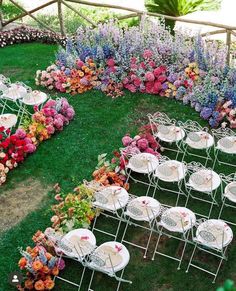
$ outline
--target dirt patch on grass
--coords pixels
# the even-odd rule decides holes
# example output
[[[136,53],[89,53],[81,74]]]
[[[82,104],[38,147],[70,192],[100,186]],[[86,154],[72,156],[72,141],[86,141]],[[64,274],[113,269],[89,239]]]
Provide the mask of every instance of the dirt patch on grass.
[[[29,179],[25,181],[18,184],[17,188],[8,190],[2,195],[0,197],[0,232],[4,231],[10,228],[15,225],[24,218],[28,214],[34,210],[38,207],[43,198],[47,193],[50,190],[48,186],[47,187],[43,186],[41,182],[37,180]]]

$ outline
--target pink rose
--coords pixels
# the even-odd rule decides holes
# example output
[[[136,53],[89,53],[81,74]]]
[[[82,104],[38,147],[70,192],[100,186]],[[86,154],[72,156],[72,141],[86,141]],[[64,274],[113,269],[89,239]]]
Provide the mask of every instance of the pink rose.
[[[165,75],[162,75],[158,77],[158,81],[162,83],[166,81],[166,79],[167,79]]]
[[[162,72],[161,68],[159,67],[157,68],[155,68],[153,72],[155,77],[158,78],[159,76]]]
[[[147,82],[148,80],[150,82],[155,80],[155,77],[153,73],[152,72],[148,72],[145,74],[145,78]]]
[[[147,139],[143,138],[142,138],[137,141],[137,145],[140,150],[146,150],[148,147],[148,143]]]
[[[122,142],[125,147],[128,147],[126,146],[130,145],[131,141],[132,143],[132,139],[129,135],[126,135],[122,138]]]
[[[139,87],[141,84],[142,83],[140,79],[138,78],[137,77],[134,81],[134,85],[137,87]]]
[[[114,59],[111,58],[107,60],[107,63],[108,67],[114,67],[115,66],[115,62]]]
[[[155,63],[152,59],[149,63],[149,67],[150,65],[153,69],[156,65]]]
[[[143,56],[146,60],[147,59],[152,57],[153,53],[151,50],[146,49],[145,51],[144,49]]]
[[[129,84],[129,86],[128,84],[126,88],[133,93],[137,92],[136,91],[136,87],[132,84]]]
[[[148,153],[155,155],[157,155],[157,151],[156,153],[152,148],[149,147],[145,149],[145,152]]]
[[[66,111],[66,117],[70,120],[72,120],[74,118],[75,112],[73,108],[71,107],[69,107]]]
[[[127,77],[123,79],[122,83],[124,84],[128,84],[129,83],[129,79]]]
[[[46,128],[49,135],[50,135],[54,134],[55,130],[55,129],[53,125],[47,125]]]
[[[26,137],[26,133],[23,129],[19,128],[18,128],[15,133],[15,134],[18,138],[23,139]]]

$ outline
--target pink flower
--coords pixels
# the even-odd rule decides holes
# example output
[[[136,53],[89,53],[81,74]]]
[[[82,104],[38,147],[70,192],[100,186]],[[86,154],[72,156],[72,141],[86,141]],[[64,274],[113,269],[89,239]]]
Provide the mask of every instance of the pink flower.
[[[145,149],[145,152],[148,153],[155,155],[158,154],[151,148],[149,147]]]
[[[114,67],[115,66],[115,62],[114,59],[111,58],[107,60],[107,63],[108,67]]]
[[[161,83],[159,81],[155,81],[153,89],[154,93],[159,93],[160,90],[161,92],[162,87]]]
[[[132,143],[132,139],[129,135],[126,135],[122,138],[122,142],[125,147],[128,147],[126,146],[130,145],[131,141]]]
[[[147,72],[145,75],[145,77],[146,81],[150,81],[148,82],[154,81],[155,77],[153,73],[151,72]]]
[[[124,78],[122,82],[124,83],[122,84],[128,84],[129,83],[129,79],[127,78],[128,77]]]
[[[70,120],[72,120],[74,118],[75,112],[73,108],[71,107],[69,107],[66,111],[66,117]]]
[[[57,130],[62,130],[63,128],[63,120],[60,118],[55,118],[54,121],[53,125],[55,126]]]
[[[53,125],[47,125],[46,128],[49,135],[50,135],[54,134],[55,130],[55,129]]]
[[[158,77],[158,81],[162,83],[166,81],[166,79],[167,79],[165,75],[162,75]]]
[[[149,67],[150,65],[153,69],[156,65],[155,63],[152,59],[149,63]]]
[[[130,67],[132,70],[135,70],[139,67],[135,64],[131,64]]]
[[[146,66],[144,62],[141,62],[140,65],[141,68],[145,70],[146,68]]]
[[[141,138],[141,139],[137,141],[137,145],[140,150],[146,150],[148,147],[148,143],[147,139],[143,138]]]
[[[151,58],[153,54],[151,50],[146,49],[145,51],[144,49],[143,56],[145,59]]]
[[[83,66],[84,66],[84,62],[80,60],[77,60],[76,63],[79,69],[80,68]]]
[[[15,134],[18,138],[23,139],[26,137],[26,133],[23,129],[19,128],[18,128],[15,133]]]
[[[61,257],[58,261],[58,265],[57,265],[59,270],[63,270],[65,267],[65,262]]]
[[[61,194],[56,194],[54,198],[55,198],[55,200],[59,201],[63,201],[63,198],[59,195]]]
[[[51,99],[49,100],[48,100],[44,106],[44,108],[47,107],[52,107],[56,106],[56,102],[57,103],[55,100]]]
[[[126,86],[127,89],[133,93],[137,92],[136,91],[136,87],[132,84],[130,84]]]
[[[134,83],[135,86],[138,87],[140,86],[142,82],[141,81],[139,78],[136,78],[133,83]]]
[[[27,153],[32,153],[36,150],[36,146],[35,145],[31,143],[32,144],[29,143],[24,146],[24,151]]]
[[[131,60],[132,65],[133,64],[137,62],[137,58],[136,57],[132,57]]]
[[[159,67],[157,68],[155,68],[153,72],[155,77],[158,78],[159,76],[162,72],[161,68]]]
[[[154,82],[153,81],[151,82],[146,82],[145,86],[146,88],[146,92],[148,93],[152,93],[153,91]]]

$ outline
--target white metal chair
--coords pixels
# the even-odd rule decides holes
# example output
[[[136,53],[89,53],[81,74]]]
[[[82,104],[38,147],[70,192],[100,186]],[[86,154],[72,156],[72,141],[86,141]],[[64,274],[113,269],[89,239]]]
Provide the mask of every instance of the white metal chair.
[[[3,75],[0,74],[0,94],[2,91],[2,93],[6,90],[7,90],[8,87],[10,83],[11,83],[9,78],[7,78]]]
[[[218,219],[222,219],[229,224],[234,225],[236,225],[236,222],[233,222],[222,218],[222,214],[225,208],[227,209],[228,207],[232,209],[236,209],[236,173],[233,173],[227,176],[221,174],[222,184],[221,191],[222,197],[222,203],[218,218]]]
[[[155,199],[147,196],[142,196],[138,197],[130,194],[130,200],[128,204],[124,213],[124,217],[126,224],[121,241],[122,243],[126,243],[133,246],[144,250],[144,259],[146,257],[151,239],[153,232],[156,228],[157,218],[159,215],[161,210],[161,206],[159,202]],[[135,243],[125,238],[127,234],[128,230],[130,226],[133,226],[149,232],[147,242],[145,246]]]
[[[212,129],[212,132],[214,137],[217,142],[215,147],[214,148],[214,154],[215,158],[213,168],[214,168],[217,161],[220,164],[224,164],[232,167],[236,167],[236,132],[232,130],[229,128],[219,128],[217,129]],[[226,160],[227,158],[229,162],[224,161]]]
[[[5,131],[9,129],[11,130],[17,123],[17,116],[14,114],[1,114],[0,117],[0,127],[4,127]]]
[[[227,260],[226,251],[228,246],[231,242],[233,238],[233,233],[231,229],[224,221],[215,219],[205,220],[202,219],[196,223],[196,232],[194,237],[193,235],[193,241],[195,244],[186,272],[188,272],[190,267],[191,266],[203,271],[214,276],[213,283],[214,283],[217,277],[219,271],[222,264],[223,260]],[[209,265],[208,268],[201,267],[193,262],[194,257],[196,250],[200,250],[204,252],[208,255],[212,255],[220,259],[216,272],[209,271]]]
[[[216,198],[217,190],[221,184],[221,179],[219,175],[211,169],[205,167],[201,164],[196,162],[192,162],[187,164],[189,179],[185,186],[186,186],[187,193],[188,195],[186,200],[185,207],[187,207],[190,198],[198,200],[210,204],[210,207],[207,215],[196,213],[203,217],[209,218],[211,214],[214,205],[218,205]]]
[[[89,284],[88,291],[94,291],[91,289],[92,283],[94,276],[95,271],[102,273],[114,278],[119,282],[117,286],[116,291],[118,291],[122,282],[132,284],[132,281],[124,279],[123,278],[124,271],[129,262],[130,258],[130,254],[126,247],[122,244],[118,242],[114,241],[110,241],[104,243],[96,248],[93,253],[90,254],[88,258],[87,257],[84,263],[86,267],[92,270],[92,273]],[[116,274],[121,272],[120,276]]]
[[[179,270],[182,262],[187,244],[189,241],[189,237],[190,231],[196,222],[196,216],[192,211],[187,208],[183,207],[173,207],[169,208],[163,208],[160,222],[158,224],[158,231],[159,233],[154,252],[152,258],[153,261],[157,254],[161,255],[179,262],[177,270]],[[179,241],[184,243],[183,249],[181,253],[180,258],[161,252],[158,248],[160,241],[162,236],[166,236],[171,239],[175,239]]]
[[[182,140],[184,138],[185,134],[184,130],[178,126],[177,125],[177,121],[174,119],[170,119],[165,113],[159,112],[157,112],[152,115],[150,114],[147,115],[149,120],[150,126],[152,130],[153,136],[166,144],[166,146],[164,146],[164,149],[172,151],[176,153],[176,157],[175,158],[177,159],[179,155],[182,151],[179,145],[178,145]],[[177,145],[174,149],[173,144]]]
[[[146,195],[148,195],[150,188],[150,177],[152,174],[156,169],[159,163],[159,158],[156,156],[152,154],[148,153],[139,153],[141,152],[135,153],[128,153],[127,154],[126,149],[122,149],[121,151],[125,166],[126,176],[127,176],[126,183],[128,183],[129,179],[133,180],[135,183],[139,183],[143,184],[147,186],[147,190]],[[128,163],[127,161],[128,158]]]
[[[129,195],[125,189],[121,187],[117,186],[109,186],[97,192],[94,195],[95,199],[93,202],[93,207],[97,209],[100,213],[100,215],[102,215],[106,217],[116,221],[118,223],[117,228],[115,234],[109,232],[99,228],[98,229],[97,222],[98,217],[96,215],[92,227],[92,231],[97,231],[110,236],[115,240],[117,240],[117,236],[118,236],[123,217],[123,214],[124,208],[128,202],[129,198]]]
[[[154,186],[154,189],[153,198],[155,194],[157,189],[168,192],[172,193],[177,194],[177,197],[175,205],[176,207],[178,204],[180,195],[184,195],[186,197],[185,191],[181,188],[183,188],[183,183],[185,186],[185,179],[187,172],[187,166],[184,162],[180,162],[176,160],[171,160],[164,156],[161,156],[159,160],[160,164],[159,164],[151,177],[150,183]],[[174,184],[176,186],[174,190],[173,188]],[[169,186],[171,187],[166,187]]]
[[[212,159],[210,155],[211,148],[214,146],[214,139],[212,135],[207,131],[209,131],[207,127],[202,127],[198,122],[190,120],[185,121],[187,122],[179,122],[178,125],[185,131],[186,135],[186,139],[183,139],[181,143],[179,144],[183,153],[182,161],[187,156],[185,155],[189,155],[197,157],[205,160],[205,166],[207,165],[208,161]],[[201,155],[197,152],[204,152],[205,155]]]
[[[54,281],[57,279],[61,280],[65,282],[78,288],[77,291],[81,290],[82,284],[86,269],[86,264],[84,263],[85,257],[91,254],[96,247],[96,239],[94,235],[90,230],[86,229],[76,229],[71,231],[64,236],[56,233],[55,231],[51,231],[46,234],[49,239],[54,243],[56,252],[59,257],[59,261],[63,257],[65,257],[74,260],[82,264],[83,268],[79,283],[69,280],[58,275],[54,277]]]

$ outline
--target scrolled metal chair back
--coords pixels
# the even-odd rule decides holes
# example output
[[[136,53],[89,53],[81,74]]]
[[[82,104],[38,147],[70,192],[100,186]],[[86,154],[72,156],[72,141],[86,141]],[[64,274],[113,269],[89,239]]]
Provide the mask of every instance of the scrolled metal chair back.
[[[212,133],[214,137],[218,140],[228,136],[236,136],[236,134],[233,130],[228,127],[226,128],[224,128],[212,129]]]

